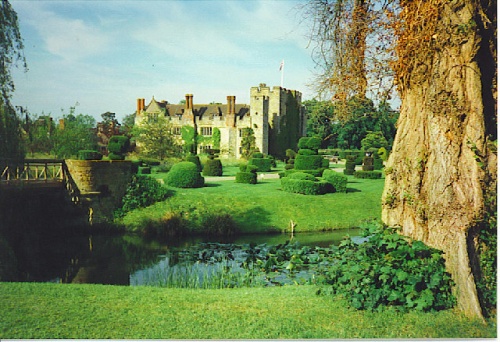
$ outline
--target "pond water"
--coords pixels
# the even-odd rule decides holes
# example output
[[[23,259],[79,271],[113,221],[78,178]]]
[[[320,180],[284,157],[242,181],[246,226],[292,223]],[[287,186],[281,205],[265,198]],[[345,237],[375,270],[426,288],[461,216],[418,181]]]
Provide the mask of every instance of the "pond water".
[[[164,242],[145,240],[138,236],[130,235],[100,235],[102,234],[67,238],[43,237],[39,236],[35,239],[24,239],[18,246],[13,246],[17,268],[16,280],[21,281],[126,285],[164,285],[164,278],[186,278],[186,272],[197,272],[196,278],[205,278],[210,274],[230,270],[236,274],[242,271],[241,267],[252,253],[264,253],[270,245],[286,245],[291,236],[286,234],[268,235],[248,235],[222,240],[203,238],[194,238],[180,239]],[[337,245],[344,236],[348,235],[352,237],[359,236],[361,230],[349,229],[330,232],[296,234],[291,241],[298,242],[300,246],[308,246],[312,249],[326,248],[332,245]],[[304,275],[298,271],[297,276]],[[191,267],[185,268],[189,263]]]

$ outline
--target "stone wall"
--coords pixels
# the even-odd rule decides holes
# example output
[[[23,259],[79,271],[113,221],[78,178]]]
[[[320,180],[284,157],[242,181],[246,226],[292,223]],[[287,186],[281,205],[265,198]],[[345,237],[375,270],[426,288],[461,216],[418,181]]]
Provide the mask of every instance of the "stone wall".
[[[66,164],[69,172],[80,193],[80,202],[88,209],[89,217],[88,219],[90,224],[103,223],[110,222],[113,218],[113,213],[115,209],[121,206],[121,201],[132,178],[131,161],[108,161],[86,160],[66,160]]]

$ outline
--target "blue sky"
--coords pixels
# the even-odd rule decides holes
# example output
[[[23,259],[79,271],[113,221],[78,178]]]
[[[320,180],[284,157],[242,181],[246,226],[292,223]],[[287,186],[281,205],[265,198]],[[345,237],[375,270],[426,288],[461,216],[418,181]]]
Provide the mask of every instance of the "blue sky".
[[[280,63],[284,58],[284,88],[301,90],[304,100],[314,98],[314,91],[308,86],[313,80],[314,65],[307,39],[308,25],[301,16],[300,5],[305,2],[288,0],[274,1],[172,1],[10,1],[18,15],[29,71],[13,70],[16,88],[12,103],[25,107],[33,114],[50,113],[55,117],[62,117],[61,108],[67,113],[69,107],[76,105],[76,113],[91,114],[99,121],[103,112],[115,112],[119,120],[135,110],[137,98],[145,98],[147,104],[152,98],[177,103],[188,93],[194,94],[194,103],[225,102],[227,95],[236,95],[236,103],[249,103],[249,88],[264,83],[270,86],[280,85]]]

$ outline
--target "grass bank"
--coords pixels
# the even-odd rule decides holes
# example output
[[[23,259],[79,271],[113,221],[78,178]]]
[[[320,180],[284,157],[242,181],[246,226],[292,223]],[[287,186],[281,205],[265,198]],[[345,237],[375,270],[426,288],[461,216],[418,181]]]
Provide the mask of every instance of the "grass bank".
[[[78,285],[15,283],[0,283],[0,309],[2,316],[0,323],[0,338],[11,339],[43,339],[47,338],[84,339],[287,339],[326,338],[330,339],[377,338],[486,338],[496,337],[496,323],[492,319],[487,326],[465,317],[457,311],[451,310],[434,313],[399,313],[392,310],[376,313],[347,309],[345,301],[315,295],[316,286],[290,286],[271,288],[249,288],[221,290],[201,290],[167,289],[148,287],[127,287],[96,285]]]
[[[186,219],[194,221],[199,220],[205,215],[210,213],[219,214],[230,214],[241,233],[279,232],[288,231],[291,219],[296,223],[295,232],[305,232],[357,227],[367,220],[380,219],[381,207],[381,196],[384,184],[384,180],[357,179],[349,175],[348,193],[334,193],[316,196],[289,193],[281,190],[280,179],[270,179],[260,180],[257,185],[239,184],[231,180],[209,181],[203,188],[191,189],[171,188],[172,196],[165,201],[146,208],[134,210],[126,215],[121,222],[130,230],[136,229],[143,225],[145,220],[159,220],[167,214],[172,212],[181,213]]]

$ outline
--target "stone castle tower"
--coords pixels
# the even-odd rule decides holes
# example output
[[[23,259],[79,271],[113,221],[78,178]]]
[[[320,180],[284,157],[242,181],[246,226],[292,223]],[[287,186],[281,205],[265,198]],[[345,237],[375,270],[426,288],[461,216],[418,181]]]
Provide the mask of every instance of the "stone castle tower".
[[[143,98],[137,100],[137,107],[136,124],[140,124],[141,120],[147,115],[162,114],[169,118],[173,128],[174,135],[178,135],[181,142],[181,127],[186,126],[194,127],[200,137],[197,150],[199,154],[208,149],[213,148],[215,141],[211,138],[216,128],[220,133],[220,155],[227,158],[232,157],[239,158],[241,154],[241,137],[243,128],[252,128],[255,138],[256,146],[261,152],[280,158],[284,158],[286,149],[291,148],[295,149],[299,138],[306,135],[306,123],[305,110],[301,103],[301,93],[297,91],[275,86],[272,89],[264,84],[250,88],[250,104],[237,104],[235,96],[226,96],[227,104],[193,104],[193,94],[186,94],[185,104],[174,105],[164,101],[159,102],[154,99],[146,106]]]

